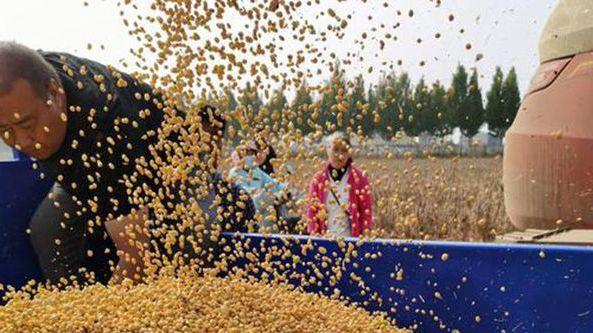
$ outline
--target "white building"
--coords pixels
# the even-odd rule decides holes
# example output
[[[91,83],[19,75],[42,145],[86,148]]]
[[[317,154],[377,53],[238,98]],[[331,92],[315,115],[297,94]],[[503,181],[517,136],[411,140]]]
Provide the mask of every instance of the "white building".
[[[472,138],[472,145],[479,147],[485,150],[486,154],[492,154],[501,153],[503,150],[503,144],[502,139],[493,136],[488,133],[484,132],[480,132]]]

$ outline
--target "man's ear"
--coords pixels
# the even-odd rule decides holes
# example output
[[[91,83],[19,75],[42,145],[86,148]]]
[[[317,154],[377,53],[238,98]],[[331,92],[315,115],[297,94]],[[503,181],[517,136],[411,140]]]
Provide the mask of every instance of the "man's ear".
[[[56,79],[52,78],[49,83],[48,92],[49,97],[53,98],[53,99],[57,100],[58,98],[62,93],[62,88],[60,83],[58,83]]]
[[[50,81],[48,89],[47,96],[48,101],[52,103],[55,109],[61,112],[65,111],[66,105],[67,103],[65,94],[61,84],[57,80],[52,78]]]

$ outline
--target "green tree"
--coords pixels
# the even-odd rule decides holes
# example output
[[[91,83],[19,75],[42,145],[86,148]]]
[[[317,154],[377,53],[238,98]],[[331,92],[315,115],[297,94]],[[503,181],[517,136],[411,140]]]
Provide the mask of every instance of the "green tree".
[[[288,104],[288,102],[285,95],[284,96],[284,91],[280,89],[276,89],[272,94],[272,95],[267,105],[268,110],[272,111],[270,112],[277,111],[283,111],[286,107]]]
[[[484,110],[481,90],[479,86],[477,69],[473,69],[471,77],[469,82],[467,98],[462,104],[459,116],[459,126],[462,134],[469,138],[475,136],[478,132],[484,121]]]
[[[250,83],[247,83],[246,87],[242,92],[238,99],[239,105],[245,107],[248,112],[252,112],[253,114],[257,114],[260,110],[263,105],[263,103],[260,97],[256,87],[252,87]]]
[[[391,120],[389,112],[386,102],[388,98],[388,82],[386,77],[382,77],[376,86],[372,97],[373,97],[371,104],[371,110],[373,114],[373,129],[370,131],[373,132],[378,133],[385,138],[389,136],[386,124]]]
[[[493,79],[490,89],[487,94],[487,99],[485,113],[485,120],[488,125],[490,134],[496,137],[502,138],[508,126],[505,118],[504,101],[503,93],[504,75],[500,67],[496,67],[495,73]]]
[[[454,73],[452,83],[448,93],[448,111],[446,116],[446,120],[451,127],[451,130],[456,127],[460,127],[467,107],[468,87],[468,74],[464,66],[458,65],[456,72]]]
[[[299,87],[296,92],[295,96],[291,104],[292,109],[293,108],[297,108],[301,106],[311,105],[313,101],[312,97],[310,93],[310,89],[306,81],[303,81],[303,82]]]
[[[379,115],[377,111],[378,103],[378,99],[376,95],[376,86],[371,85],[368,90],[367,96],[368,100],[367,107],[367,114],[363,116],[362,125],[361,125],[364,136],[369,137],[376,133],[383,135],[378,128],[377,124],[375,122],[375,115],[380,121]]]
[[[362,125],[365,119],[370,117],[368,112],[368,108],[365,87],[365,83],[362,75],[358,75],[354,80],[352,89],[348,96],[349,100],[348,106],[349,120],[348,127],[353,128],[351,129],[358,128],[362,129]]]
[[[323,92],[319,110],[318,124],[322,126],[325,131],[331,132],[334,130],[345,130],[348,123],[349,115],[348,104],[343,100],[346,96],[347,92],[345,77],[339,61],[337,61],[333,66],[332,75]]]
[[[423,77],[421,78],[414,90],[410,107],[405,108],[403,128],[405,133],[411,136],[417,136],[424,132],[427,132],[430,126],[431,117],[430,104],[430,94]]]
[[[502,129],[502,136],[506,132],[513,122],[520,107],[521,101],[521,97],[518,85],[516,72],[514,66],[509,72],[506,77],[503,84],[502,93],[502,107],[504,118]]]
[[[269,114],[269,121],[271,126],[275,132],[279,131],[282,127],[282,119],[288,104],[288,102],[285,95],[283,89],[277,89],[273,92],[269,101],[266,106],[267,110]]]
[[[238,107],[238,103],[232,90],[231,89],[227,87],[223,92],[222,98],[221,101],[220,106],[223,111],[230,112],[234,111]]]
[[[432,135],[443,137],[451,132],[451,126],[447,122],[446,118],[447,110],[447,93],[445,87],[438,81],[433,83],[430,95],[430,111],[429,124],[427,127],[427,131]]]
[[[312,117],[310,106],[312,105],[313,101],[307,82],[303,81],[296,91],[295,96],[291,104],[291,109],[284,112],[282,116],[284,126],[290,126],[291,122],[293,127],[300,130],[303,134],[307,134],[313,131],[313,125],[315,122],[311,119]]]
[[[242,135],[250,136],[251,129],[255,128],[255,125],[264,125],[264,121],[267,117],[267,110],[262,108],[263,104],[256,87],[251,86],[248,82],[246,86],[241,92],[237,99],[238,105],[237,110],[242,112],[236,116],[239,116],[244,119],[248,127],[242,129]]]
[[[380,115],[380,120],[379,127],[384,137],[388,138],[392,136],[398,131],[403,130],[403,126],[407,120],[405,118],[412,110],[412,100],[413,90],[409,75],[405,72],[399,75],[393,73],[386,78],[386,87],[380,87],[378,95],[381,96],[379,103]]]
[[[236,143],[240,140],[239,136],[241,136],[243,129],[240,120],[237,118],[241,117],[235,112],[238,107],[238,103],[232,90],[230,87],[226,87],[223,91],[216,105],[224,112],[230,117],[229,122],[229,129],[229,134],[234,134],[229,138]],[[237,134],[237,131],[242,132]]]

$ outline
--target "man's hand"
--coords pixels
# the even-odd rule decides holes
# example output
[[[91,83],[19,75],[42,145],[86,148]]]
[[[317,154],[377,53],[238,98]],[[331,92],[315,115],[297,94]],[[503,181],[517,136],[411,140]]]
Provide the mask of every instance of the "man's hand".
[[[136,282],[141,282],[144,277],[145,269],[144,260],[145,250],[149,245],[149,238],[144,229],[144,223],[148,215],[146,209],[141,209],[135,213],[106,223],[107,230],[117,249],[119,261],[112,277],[111,282],[116,283],[120,283],[125,279],[130,279]]]

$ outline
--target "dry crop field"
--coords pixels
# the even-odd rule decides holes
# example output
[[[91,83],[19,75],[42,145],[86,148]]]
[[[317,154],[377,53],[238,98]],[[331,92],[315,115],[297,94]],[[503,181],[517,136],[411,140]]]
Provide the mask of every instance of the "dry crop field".
[[[372,183],[376,226],[380,237],[467,241],[491,241],[497,235],[514,229],[504,211],[502,179],[502,160],[499,156],[489,158],[463,158],[415,159],[359,158],[354,161],[366,171]],[[307,184],[313,172],[320,168],[321,161],[300,160],[295,162],[298,171],[289,179],[293,185],[306,193]]]

